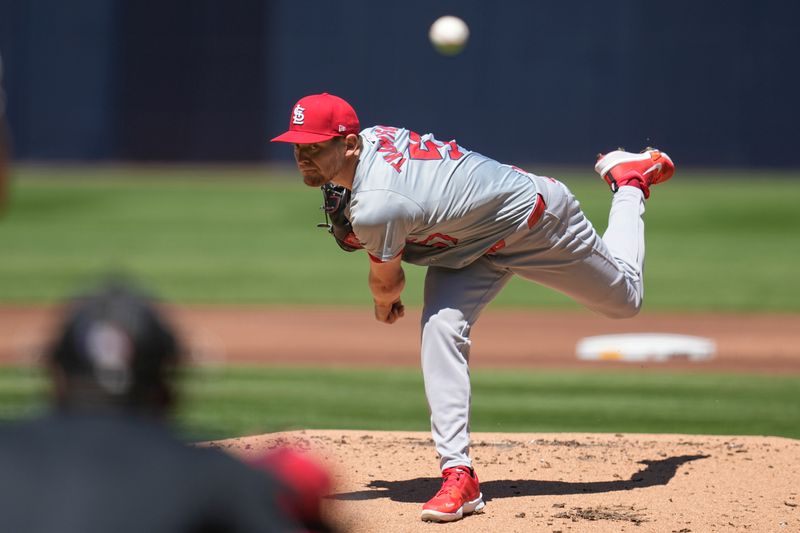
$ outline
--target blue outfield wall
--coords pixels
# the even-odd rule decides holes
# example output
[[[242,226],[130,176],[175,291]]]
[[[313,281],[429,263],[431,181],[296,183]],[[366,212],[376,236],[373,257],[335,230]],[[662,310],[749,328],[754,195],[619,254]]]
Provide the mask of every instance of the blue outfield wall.
[[[378,123],[407,126],[418,131],[431,131],[501,160],[521,164],[591,164],[595,152],[620,146],[635,150],[652,143],[669,151],[680,164],[751,167],[798,167],[794,152],[797,140],[800,33],[796,28],[800,2],[737,0],[727,2],[610,0],[604,2],[566,1],[419,1],[396,2],[275,0],[183,0],[161,1],[111,0],[0,0],[0,49],[5,63],[8,112],[18,159],[214,161],[289,161],[289,149],[265,142],[287,126],[290,107],[301,95],[328,90],[353,102],[365,126]],[[442,57],[428,44],[427,31],[434,18],[454,13],[468,21],[472,36],[462,55]]]

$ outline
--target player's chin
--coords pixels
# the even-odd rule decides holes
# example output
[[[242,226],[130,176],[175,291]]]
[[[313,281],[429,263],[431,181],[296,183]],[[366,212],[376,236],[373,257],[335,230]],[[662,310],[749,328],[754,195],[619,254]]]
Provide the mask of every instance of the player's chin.
[[[303,174],[303,181],[307,186],[312,187],[319,187],[325,184],[327,181],[325,178],[319,175],[309,175]]]

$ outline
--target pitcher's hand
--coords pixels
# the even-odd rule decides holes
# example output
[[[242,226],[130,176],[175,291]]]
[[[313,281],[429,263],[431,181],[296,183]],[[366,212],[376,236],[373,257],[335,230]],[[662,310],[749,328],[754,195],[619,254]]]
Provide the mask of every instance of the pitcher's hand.
[[[375,317],[378,321],[388,324],[392,324],[400,318],[404,316],[404,306],[400,300],[397,301],[390,304],[380,304],[376,302],[374,307]]]

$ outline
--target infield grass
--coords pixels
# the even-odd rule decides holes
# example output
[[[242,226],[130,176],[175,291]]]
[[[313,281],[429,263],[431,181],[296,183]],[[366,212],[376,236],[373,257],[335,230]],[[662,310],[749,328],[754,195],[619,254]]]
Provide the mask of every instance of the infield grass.
[[[303,186],[294,171],[269,169],[121,167],[17,167],[9,209],[0,227],[0,302],[54,302],[110,272],[132,275],[161,298],[184,303],[371,305],[366,283],[368,263],[362,252],[348,254],[340,251],[325,231],[314,227],[321,219],[321,192]],[[668,184],[657,187],[647,205],[646,309],[655,310],[800,311],[800,283],[794,282],[800,258],[800,174],[718,173],[683,170]],[[610,192],[589,170],[581,173],[555,170],[541,173],[559,177],[572,188],[599,231],[606,226]],[[578,306],[556,292],[514,279],[492,305],[540,308]],[[424,269],[409,266],[405,303],[420,306]]]
[[[800,439],[800,376],[619,372],[500,370],[477,369],[472,371],[473,389],[472,431],[477,432],[553,432],[664,433],[783,436]],[[386,369],[231,367],[194,369],[181,380],[184,400],[176,418],[179,426],[190,438],[205,440],[295,429],[347,429],[429,431],[428,413],[420,372],[412,369]],[[43,408],[45,381],[37,370],[0,367],[0,419],[6,420],[35,414]]]

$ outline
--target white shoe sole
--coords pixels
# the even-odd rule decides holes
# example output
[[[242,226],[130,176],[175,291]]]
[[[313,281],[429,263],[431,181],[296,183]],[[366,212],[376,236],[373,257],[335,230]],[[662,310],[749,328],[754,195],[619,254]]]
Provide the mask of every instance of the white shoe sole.
[[[467,515],[471,514],[484,508],[485,504],[482,498],[482,493],[480,493],[478,498],[472,501],[466,502],[455,513],[445,513],[432,510],[423,510],[421,514],[421,520],[425,521],[440,522],[450,522],[458,520]]]
[[[595,170],[601,177],[605,177],[607,173],[617,165],[630,162],[651,160],[650,152],[655,150],[649,150],[642,153],[637,154],[621,151],[612,151],[602,157],[595,165]],[[653,166],[642,174],[646,175],[653,171],[661,170],[661,163],[654,163]],[[663,157],[669,157],[664,153],[659,151]]]

